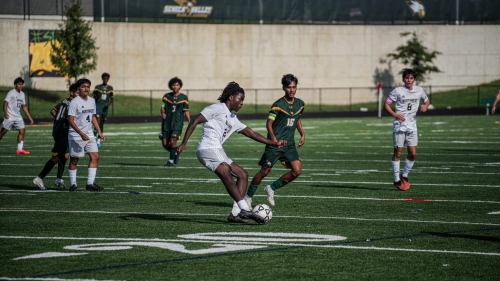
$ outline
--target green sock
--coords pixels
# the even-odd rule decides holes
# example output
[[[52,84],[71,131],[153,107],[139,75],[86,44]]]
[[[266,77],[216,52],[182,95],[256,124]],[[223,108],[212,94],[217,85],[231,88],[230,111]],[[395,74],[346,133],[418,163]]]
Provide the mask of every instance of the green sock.
[[[278,179],[275,181],[270,185],[272,190],[274,191],[284,186],[285,184],[284,185],[280,179]]]
[[[176,148],[171,148],[170,151],[170,158],[168,159],[172,160],[174,159],[176,154],[176,149],[178,148],[174,147]]]
[[[256,192],[258,188],[258,186],[252,185],[250,184],[247,190],[247,195],[252,198],[253,198],[253,196]]]

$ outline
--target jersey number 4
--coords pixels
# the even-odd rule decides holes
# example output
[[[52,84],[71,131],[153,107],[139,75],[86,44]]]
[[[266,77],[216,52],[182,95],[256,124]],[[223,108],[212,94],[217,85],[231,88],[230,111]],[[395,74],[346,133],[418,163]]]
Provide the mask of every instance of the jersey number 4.
[[[90,115],[87,115],[86,120],[89,122],[91,122]]]

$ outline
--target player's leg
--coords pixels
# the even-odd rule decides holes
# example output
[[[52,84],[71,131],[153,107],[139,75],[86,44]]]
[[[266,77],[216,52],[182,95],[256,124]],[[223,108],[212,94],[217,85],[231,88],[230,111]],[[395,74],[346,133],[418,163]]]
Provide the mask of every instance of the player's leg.
[[[85,151],[89,156],[90,159],[88,165],[88,175],[86,189],[88,191],[101,191],[104,189],[103,188],[95,184],[95,182],[97,170],[99,158],[99,155],[95,138],[91,138],[86,144],[85,147]]]
[[[169,158],[168,162],[173,165],[173,164],[177,164],[175,162],[177,154],[177,141],[178,139],[176,134],[172,134],[170,139],[169,140],[169,152],[170,150]]]
[[[266,148],[258,164],[262,167],[254,176],[247,190],[247,195],[246,193],[245,200],[251,205],[252,200],[253,196],[256,192],[261,182],[269,173],[276,162],[281,156],[283,152],[283,149]]]
[[[56,164],[60,161],[58,157],[53,153],[51,158],[46,162],[42,170],[38,175],[37,177],[33,179],[33,184],[38,186],[41,189],[46,189],[44,185],[43,180],[50,172]]]
[[[72,192],[76,192],[77,190],[77,166],[80,158],[85,156],[84,148],[86,141],[80,140],[69,140],[69,147],[70,161],[68,167],[68,173],[70,180],[70,187],[69,191]]]
[[[291,147],[285,150],[284,150],[282,154],[279,159],[286,168],[290,169],[290,171],[284,174],[270,185],[268,185],[263,189],[267,194],[267,199],[270,205],[275,206],[274,196],[274,192],[278,189],[286,185],[295,179],[301,174],[302,170],[302,165],[297,151],[295,147]]]
[[[410,183],[408,177],[408,175],[412,169],[416,158],[416,153],[418,141],[418,136],[417,132],[407,132],[406,137],[405,143],[407,146],[407,157],[406,157],[402,175],[401,178],[402,181],[407,188],[408,190],[410,187]]]
[[[406,190],[404,185],[400,178],[400,160],[403,149],[405,142],[406,136],[406,132],[393,132],[393,139],[394,147],[392,159],[391,164],[392,165],[393,177],[394,180],[393,183],[395,187],[401,190]]]
[[[0,141],[2,139],[4,135],[9,131],[3,127],[2,127],[0,131]]]

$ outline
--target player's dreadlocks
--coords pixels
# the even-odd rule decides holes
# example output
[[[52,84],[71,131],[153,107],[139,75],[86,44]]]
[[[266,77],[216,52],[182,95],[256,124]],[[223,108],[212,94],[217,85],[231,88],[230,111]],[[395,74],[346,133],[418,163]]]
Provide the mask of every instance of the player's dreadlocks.
[[[239,86],[239,84],[233,81],[233,82],[228,83],[228,84],[225,88],[222,93],[219,97],[218,100],[221,102],[226,102],[229,98],[230,96],[235,95],[240,93],[244,95],[245,93],[243,89]]]

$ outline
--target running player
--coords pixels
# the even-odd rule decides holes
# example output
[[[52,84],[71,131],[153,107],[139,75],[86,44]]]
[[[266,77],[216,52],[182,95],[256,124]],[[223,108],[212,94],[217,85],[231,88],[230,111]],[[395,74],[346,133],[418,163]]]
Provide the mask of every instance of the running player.
[[[222,145],[230,136],[235,131],[244,135],[254,140],[271,146],[280,147],[286,146],[286,141],[282,140],[277,141],[270,140],[257,133],[239,121],[237,117],[232,111],[238,112],[243,105],[245,94],[244,90],[235,82],[230,82],[223,91],[221,95],[218,99],[220,102],[207,107],[199,114],[193,118],[186,129],[183,141],[177,148],[177,152],[180,153],[185,149],[189,138],[198,124],[203,123],[202,132],[202,137],[198,144],[196,154],[199,161],[207,168],[216,174],[221,180],[230,196],[234,199],[233,207],[231,212],[228,217],[228,222],[247,223],[249,218],[259,223],[264,223],[263,219],[250,211],[249,207],[243,198],[248,180],[248,172],[230,159],[225,152]],[[236,176],[236,182],[232,178]]]
[[[67,119],[68,115],[67,108],[74,97],[78,96],[78,93],[76,84],[72,84],[69,89],[70,93],[70,97],[57,104],[50,112],[54,118],[52,135],[54,140],[54,146],[52,150],[52,157],[46,163],[43,169],[33,181],[33,184],[38,186],[41,189],[46,189],[44,185],[43,180],[57,163],[58,167],[57,177],[54,184],[56,187],[63,188],[67,188],[62,178],[66,162],[69,156],[68,141],[69,125]]]
[[[394,178],[394,186],[400,190],[408,190],[410,186],[408,175],[414,164],[416,154],[418,139],[416,120],[416,115],[421,99],[424,103],[420,107],[420,112],[425,112],[431,103],[422,87],[416,86],[414,84],[417,78],[417,73],[411,69],[403,69],[402,74],[403,86],[396,87],[389,95],[384,106],[385,111],[394,117],[393,126],[393,134],[394,150],[392,158],[392,167]],[[402,175],[400,177],[400,160],[403,148],[406,144],[407,148],[407,154]],[[395,102],[395,111],[392,110],[390,105]]]
[[[114,91],[112,86],[108,84],[110,76],[108,73],[104,72],[101,76],[103,83],[95,87],[93,91],[93,96],[96,102],[97,111],[96,115],[101,133],[103,131],[104,124],[107,119],[108,109],[114,101]],[[97,142],[97,147],[100,148],[100,140],[98,137]],[[97,135],[97,131],[94,127],[94,135]]]
[[[300,118],[305,106],[303,101],[295,97],[298,83],[298,79],[292,74],[287,74],[282,77],[281,83],[285,95],[272,104],[266,124],[266,127],[268,132],[267,139],[275,141],[279,139],[287,140],[287,145],[281,148],[277,148],[267,145],[259,163],[261,167],[259,171],[253,178],[247,192],[245,199],[248,205],[251,206],[253,196],[257,190],[260,183],[269,173],[275,163],[279,160],[290,171],[284,174],[270,185],[265,185],[264,190],[267,194],[267,199],[270,205],[275,206],[274,192],[278,189],[286,185],[294,180],[301,174],[302,168],[301,162],[298,154],[294,138],[296,129],[301,136],[297,146],[300,147],[305,143],[305,135]]]
[[[34,124],[33,120],[26,105],[24,92],[22,91],[24,83],[24,81],[20,76],[14,80],[14,89],[8,92],[3,104],[4,118],[0,132],[0,141],[6,133],[12,128],[19,130],[17,139],[18,143],[17,147],[16,154],[20,155],[25,154],[30,154],[30,152],[23,149],[25,132],[25,124],[21,114],[20,109],[22,108],[24,112],[30,121],[30,125]]]
[[[99,156],[95,138],[93,134],[92,125],[97,129],[99,138],[105,139],[100,129],[95,115],[96,111],[96,105],[94,99],[88,96],[89,95],[91,83],[88,79],[81,78],[76,83],[79,95],[72,100],[68,108],[68,122],[70,126],[68,137],[70,152],[69,175],[71,184],[69,192],[77,192],[77,166],[79,159],[87,153],[90,159],[88,165],[88,175],[86,189],[88,191],[101,191],[103,188],[95,184],[95,182]]]
[[[169,153],[169,160],[164,166],[169,167],[173,167],[173,165],[178,163],[179,159],[179,155],[177,152],[177,142],[180,138],[183,127],[184,119],[185,117],[189,123],[190,119],[188,96],[179,92],[182,87],[182,80],[177,77],[175,77],[169,80],[168,86],[172,92],[165,94],[162,99],[161,113],[162,121],[162,132],[159,137],[162,141],[162,145]]]

